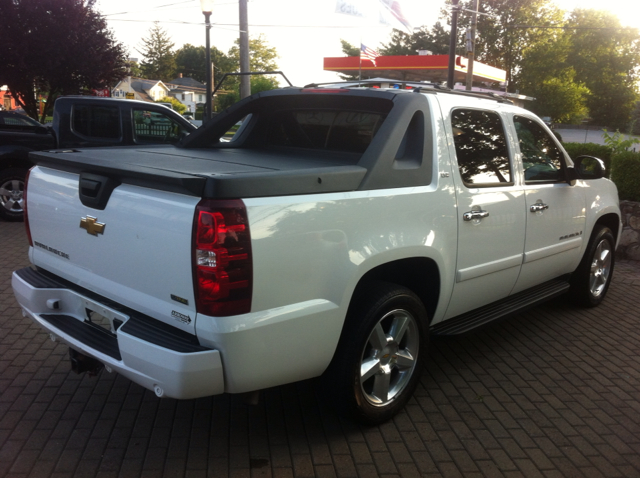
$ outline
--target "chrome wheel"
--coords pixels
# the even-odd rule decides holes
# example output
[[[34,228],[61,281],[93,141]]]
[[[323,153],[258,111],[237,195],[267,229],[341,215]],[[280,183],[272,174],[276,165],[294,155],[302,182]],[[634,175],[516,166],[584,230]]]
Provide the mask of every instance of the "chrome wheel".
[[[362,353],[359,382],[365,399],[371,404],[378,407],[387,405],[391,402],[402,392],[409,382],[416,366],[420,342],[420,336],[415,317],[406,310],[398,309],[389,312],[376,324],[368,338]]]
[[[612,252],[609,241],[603,239],[598,244],[592,259],[590,271],[589,284],[590,293],[595,297],[599,297],[605,289],[608,282],[611,271],[612,256]]]
[[[0,186],[0,206],[3,210],[14,214],[18,213],[19,214],[23,213],[23,201],[24,181],[15,178],[4,181]]]
[[[584,255],[579,265],[572,275],[570,292],[573,300],[579,305],[587,307],[593,307],[598,305],[604,300],[613,275],[615,263],[615,248],[616,240],[609,227],[596,225],[591,236]]]

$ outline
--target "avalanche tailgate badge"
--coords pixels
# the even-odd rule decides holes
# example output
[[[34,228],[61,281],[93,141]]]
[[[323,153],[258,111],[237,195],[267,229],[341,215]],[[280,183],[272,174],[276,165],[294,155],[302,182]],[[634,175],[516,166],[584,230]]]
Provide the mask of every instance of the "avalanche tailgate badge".
[[[81,218],[80,227],[86,230],[88,234],[96,236],[99,234],[104,234],[105,223],[101,223],[97,222],[97,218],[88,215],[85,217]]]

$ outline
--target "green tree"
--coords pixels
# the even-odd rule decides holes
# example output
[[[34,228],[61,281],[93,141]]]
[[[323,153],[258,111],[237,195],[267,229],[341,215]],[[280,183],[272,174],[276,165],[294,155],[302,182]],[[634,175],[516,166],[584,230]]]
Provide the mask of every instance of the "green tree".
[[[531,109],[539,115],[551,117],[554,123],[564,123],[575,124],[580,122],[588,116],[588,109],[586,105],[586,101],[590,92],[585,86],[574,81],[575,73],[572,69],[567,69],[563,74],[556,77],[550,77],[545,79],[533,90],[536,101],[531,105]]]
[[[450,35],[450,31],[444,27],[439,20],[431,27],[422,26],[419,30],[410,35],[402,31],[393,29],[389,43],[383,44],[379,52],[384,55],[416,55],[419,50],[428,50],[437,55],[444,54],[448,54],[449,50]]]
[[[278,57],[275,47],[269,47],[262,34],[257,37],[249,40],[250,71],[273,71],[278,69],[277,63],[276,61]],[[234,46],[230,48],[228,55],[238,66],[238,71],[240,63],[239,40],[236,40]]]
[[[348,57],[359,57],[361,52],[360,48],[355,46],[343,39],[341,39],[341,48],[344,55]],[[339,74],[340,79],[344,81],[359,81],[359,74],[351,75]]]
[[[534,102],[527,104],[528,108],[541,116],[549,116],[557,123],[577,123],[589,115],[586,101],[590,91],[584,84],[576,80],[576,74],[575,69],[567,64],[567,60],[570,50],[570,36],[561,30],[554,30],[554,34],[525,51],[521,64],[519,87],[525,93],[536,98]]]
[[[177,50],[175,58],[177,66],[177,72],[194,79],[202,83],[206,83],[206,48],[203,46],[194,46],[186,43],[183,47]],[[214,84],[221,78],[223,74],[235,71],[237,67],[233,59],[215,47],[211,47],[211,60],[213,64],[214,78]]]
[[[276,59],[278,58],[277,52],[275,48],[269,46],[261,34],[259,37],[249,40],[250,71],[254,72],[267,71],[274,71],[278,70]],[[239,78],[236,76],[227,78],[221,88],[226,94],[220,94],[216,104],[217,110],[222,110],[239,100]],[[251,76],[251,86],[252,94],[261,91],[277,88],[279,85],[277,79],[271,76],[257,76]],[[235,45],[231,47],[228,53],[228,57],[234,67],[230,73],[240,71],[239,48],[239,42],[237,39]]]
[[[142,76],[142,71],[138,62],[133,60],[127,60],[126,63],[127,70],[128,76],[137,77],[139,77],[138,78]]]
[[[352,57],[356,57],[360,56],[361,49],[356,46],[355,46],[343,39],[340,39],[342,52],[346,55],[344,56]]]
[[[548,27],[560,25],[563,20],[563,11],[556,7],[552,0],[483,0],[479,5],[479,11],[485,14],[477,16],[477,32],[475,50],[475,56],[477,60],[498,68],[506,70],[507,74],[508,90],[513,92],[520,88],[521,70],[522,62],[527,50],[542,42],[547,40],[554,35],[554,30],[543,28],[531,28],[532,26],[539,27]],[[464,0],[459,3],[465,9],[461,12],[458,25],[462,33],[471,26],[471,14],[468,10],[472,10],[474,6],[473,0]]]
[[[0,4],[0,16],[4,25],[0,29],[0,84],[6,84],[30,117],[37,119],[39,115],[35,92],[43,93],[47,98],[42,120],[48,115],[57,96],[61,94],[76,94],[84,88],[105,88],[126,76],[126,55],[122,44],[116,42],[103,17],[82,0],[2,0]]]
[[[571,37],[571,47],[566,62],[576,70],[576,79],[584,83],[591,92],[587,99],[587,104],[593,123],[623,130],[628,124],[632,112],[638,99],[638,68],[640,64],[640,41],[637,29],[623,29],[617,17],[608,12],[595,10],[576,9],[572,12],[568,23],[577,29],[568,33]]]
[[[175,54],[173,51],[174,44],[167,33],[156,21],[149,31],[148,37],[141,39],[143,46],[139,51],[143,55],[144,59],[141,64],[143,78],[152,79],[158,79],[164,81],[169,81],[175,77],[176,69]]]
[[[635,104],[631,114],[631,118],[628,130],[629,134],[640,135],[640,101],[635,103]]]

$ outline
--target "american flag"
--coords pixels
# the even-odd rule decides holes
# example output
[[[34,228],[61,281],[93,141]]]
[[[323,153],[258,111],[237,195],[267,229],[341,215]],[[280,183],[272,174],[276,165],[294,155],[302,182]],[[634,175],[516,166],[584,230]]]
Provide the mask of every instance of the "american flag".
[[[369,60],[377,67],[375,59],[379,56],[378,52],[368,47],[363,44],[361,44],[361,53],[360,55],[361,59],[365,59]]]

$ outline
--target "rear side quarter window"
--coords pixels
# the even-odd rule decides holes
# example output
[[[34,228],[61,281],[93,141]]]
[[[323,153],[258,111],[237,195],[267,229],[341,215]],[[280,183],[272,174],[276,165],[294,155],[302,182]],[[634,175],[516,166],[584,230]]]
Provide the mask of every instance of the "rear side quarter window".
[[[72,115],[72,126],[74,131],[79,134],[88,137],[113,140],[119,140],[121,137],[121,126],[119,108],[117,107],[94,105],[85,105],[79,104],[73,106]]]

